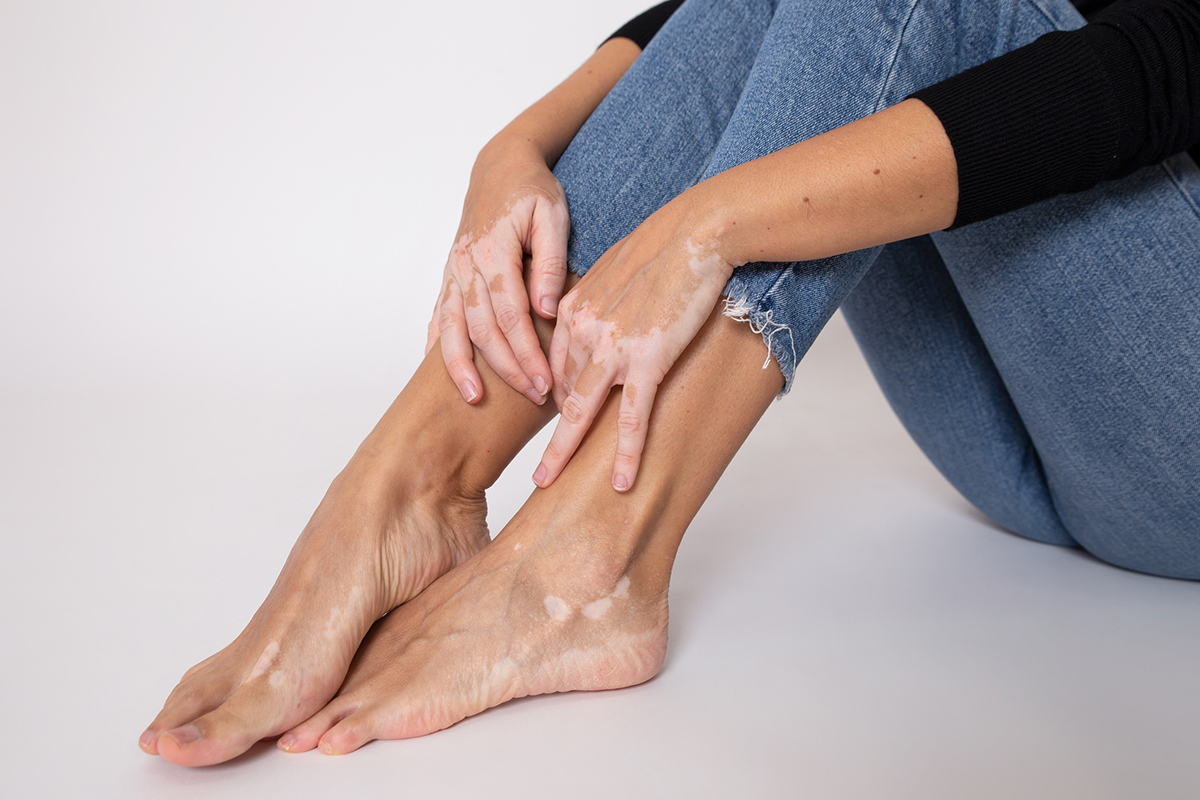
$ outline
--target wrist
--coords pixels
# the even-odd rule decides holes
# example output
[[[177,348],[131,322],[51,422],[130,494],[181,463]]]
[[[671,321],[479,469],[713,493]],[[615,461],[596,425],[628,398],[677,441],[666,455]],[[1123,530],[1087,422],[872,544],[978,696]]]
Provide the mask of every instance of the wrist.
[[[730,203],[728,197],[722,196],[721,188],[713,178],[691,187],[675,200],[687,203],[689,244],[699,255],[707,256],[703,269],[726,281],[735,269],[750,260],[744,257],[741,247],[741,230],[746,224],[746,219]]]
[[[499,162],[519,160],[526,161],[538,161],[550,168],[550,143],[529,126],[520,124],[519,118],[498,133],[482,148],[475,161],[474,169],[486,168]]]

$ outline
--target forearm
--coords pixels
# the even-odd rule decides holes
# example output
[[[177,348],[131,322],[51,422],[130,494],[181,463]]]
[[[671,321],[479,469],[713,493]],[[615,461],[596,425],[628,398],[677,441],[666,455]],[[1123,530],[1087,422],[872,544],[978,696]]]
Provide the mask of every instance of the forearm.
[[[635,43],[627,39],[620,38],[607,41],[580,67],[570,76],[505,127],[484,149],[481,158],[496,149],[506,149],[515,146],[528,146],[552,167],[582,125],[637,58],[641,51]]]
[[[921,101],[909,100],[876,114],[726,171],[698,184],[679,198],[693,206],[697,227],[729,265],[758,261],[783,262],[821,258],[943,229],[954,221],[958,195],[957,172],[953,149],[937,117]]]

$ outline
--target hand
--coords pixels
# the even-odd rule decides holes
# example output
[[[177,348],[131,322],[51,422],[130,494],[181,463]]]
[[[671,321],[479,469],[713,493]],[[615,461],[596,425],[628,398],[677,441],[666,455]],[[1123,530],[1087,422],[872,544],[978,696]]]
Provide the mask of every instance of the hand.
[[[655,213],[627,237],[612,247],[562,300],[550,350],[555,396],[562,415],[533,479],[543,489],[561,473],[615,384],[623,385],[621,406],[617,421],[618,439],[612,482],[617,491],[628,491],[636,478],[657,386],[708,318],[735,266],[718,253],[720,229],[711,235],[711,226],[697,224],[687,191]]]
[[[534,403],[543,404],[553,385],[550,367],[538,341],[530,314],[530,303],[543,318],[555,317],[566,277],[566,253],[569,222],[565,194],[543,158],[529,149],[489,145],[477,160],[466,197],[458,234],[445,268],[441,293],[429,326],[426,354],[440,337],[442,354],[449,374],[467,402],[474,403],[482,399],[483,384],[474,365],[472,342],[495,372]],[[524,254],[532,254],[531,286],[527,298],[522,269]]]

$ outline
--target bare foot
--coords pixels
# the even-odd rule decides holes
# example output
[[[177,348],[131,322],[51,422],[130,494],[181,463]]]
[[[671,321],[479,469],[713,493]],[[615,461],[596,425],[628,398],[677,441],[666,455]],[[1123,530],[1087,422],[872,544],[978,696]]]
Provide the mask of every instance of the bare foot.
[[[336,692],[364,635],[379,617],[420,592],[441,575],[477,552],[488,542],[483,494],[470,495],[427,479],[433,472],[428,462],[421,463],[425,481],[398,478],[399,467],[380,468],[380,456],[369,440],[334,482],[298,540],[271,592],[243,632],[226,648],[187,671],[139,742],[143,750],[177,764],[193,766],[217,763],[236,756],[261,739],[282,733],[319,710]]]
[[[667,591],[661,560],[624,558],[596,551],[605,534],[594,518],[563,537],[545,516],[523,511],[490,546],[431,585],[425,592],[379,621],[365,640],[339,695],[317,714],[282,737],[278,746],[293,753],[318,748],[329,754],[349,753],[374,739],[406,738],[428,734],[516,697],[579,690],[601,690],[632,686],[654,677],[664,660],[667,640]]]

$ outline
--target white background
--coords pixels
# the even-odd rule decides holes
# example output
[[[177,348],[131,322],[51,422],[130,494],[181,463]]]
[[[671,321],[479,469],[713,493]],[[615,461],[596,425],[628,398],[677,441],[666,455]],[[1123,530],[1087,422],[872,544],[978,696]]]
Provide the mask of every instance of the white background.
[[[816,798],[1197,797],[1200,785],[1200,591],[1196,585],[1121,572],[1074,551],[1033,544],[993,528],[952,491],[906,438],[837,317],[803,364],[795,393],[771,409],[692,526],[674,572],[670,655],[659,678],[633,690],[521,700],[423,740],[373,744],[352,756],[286,755],[265,744],[223,767],[186,771],[140,753],[135,740],[184,669],[229,642],[255,609],[324,488],[420,360],[427,320],[474,154],[492,133],[581,62],[606,35],[649,2],[76,2],[0,0],[0,790],[0,797],[812,797]],[[490,493],[491,525],[497,531],[525,497],[542,436]]]

